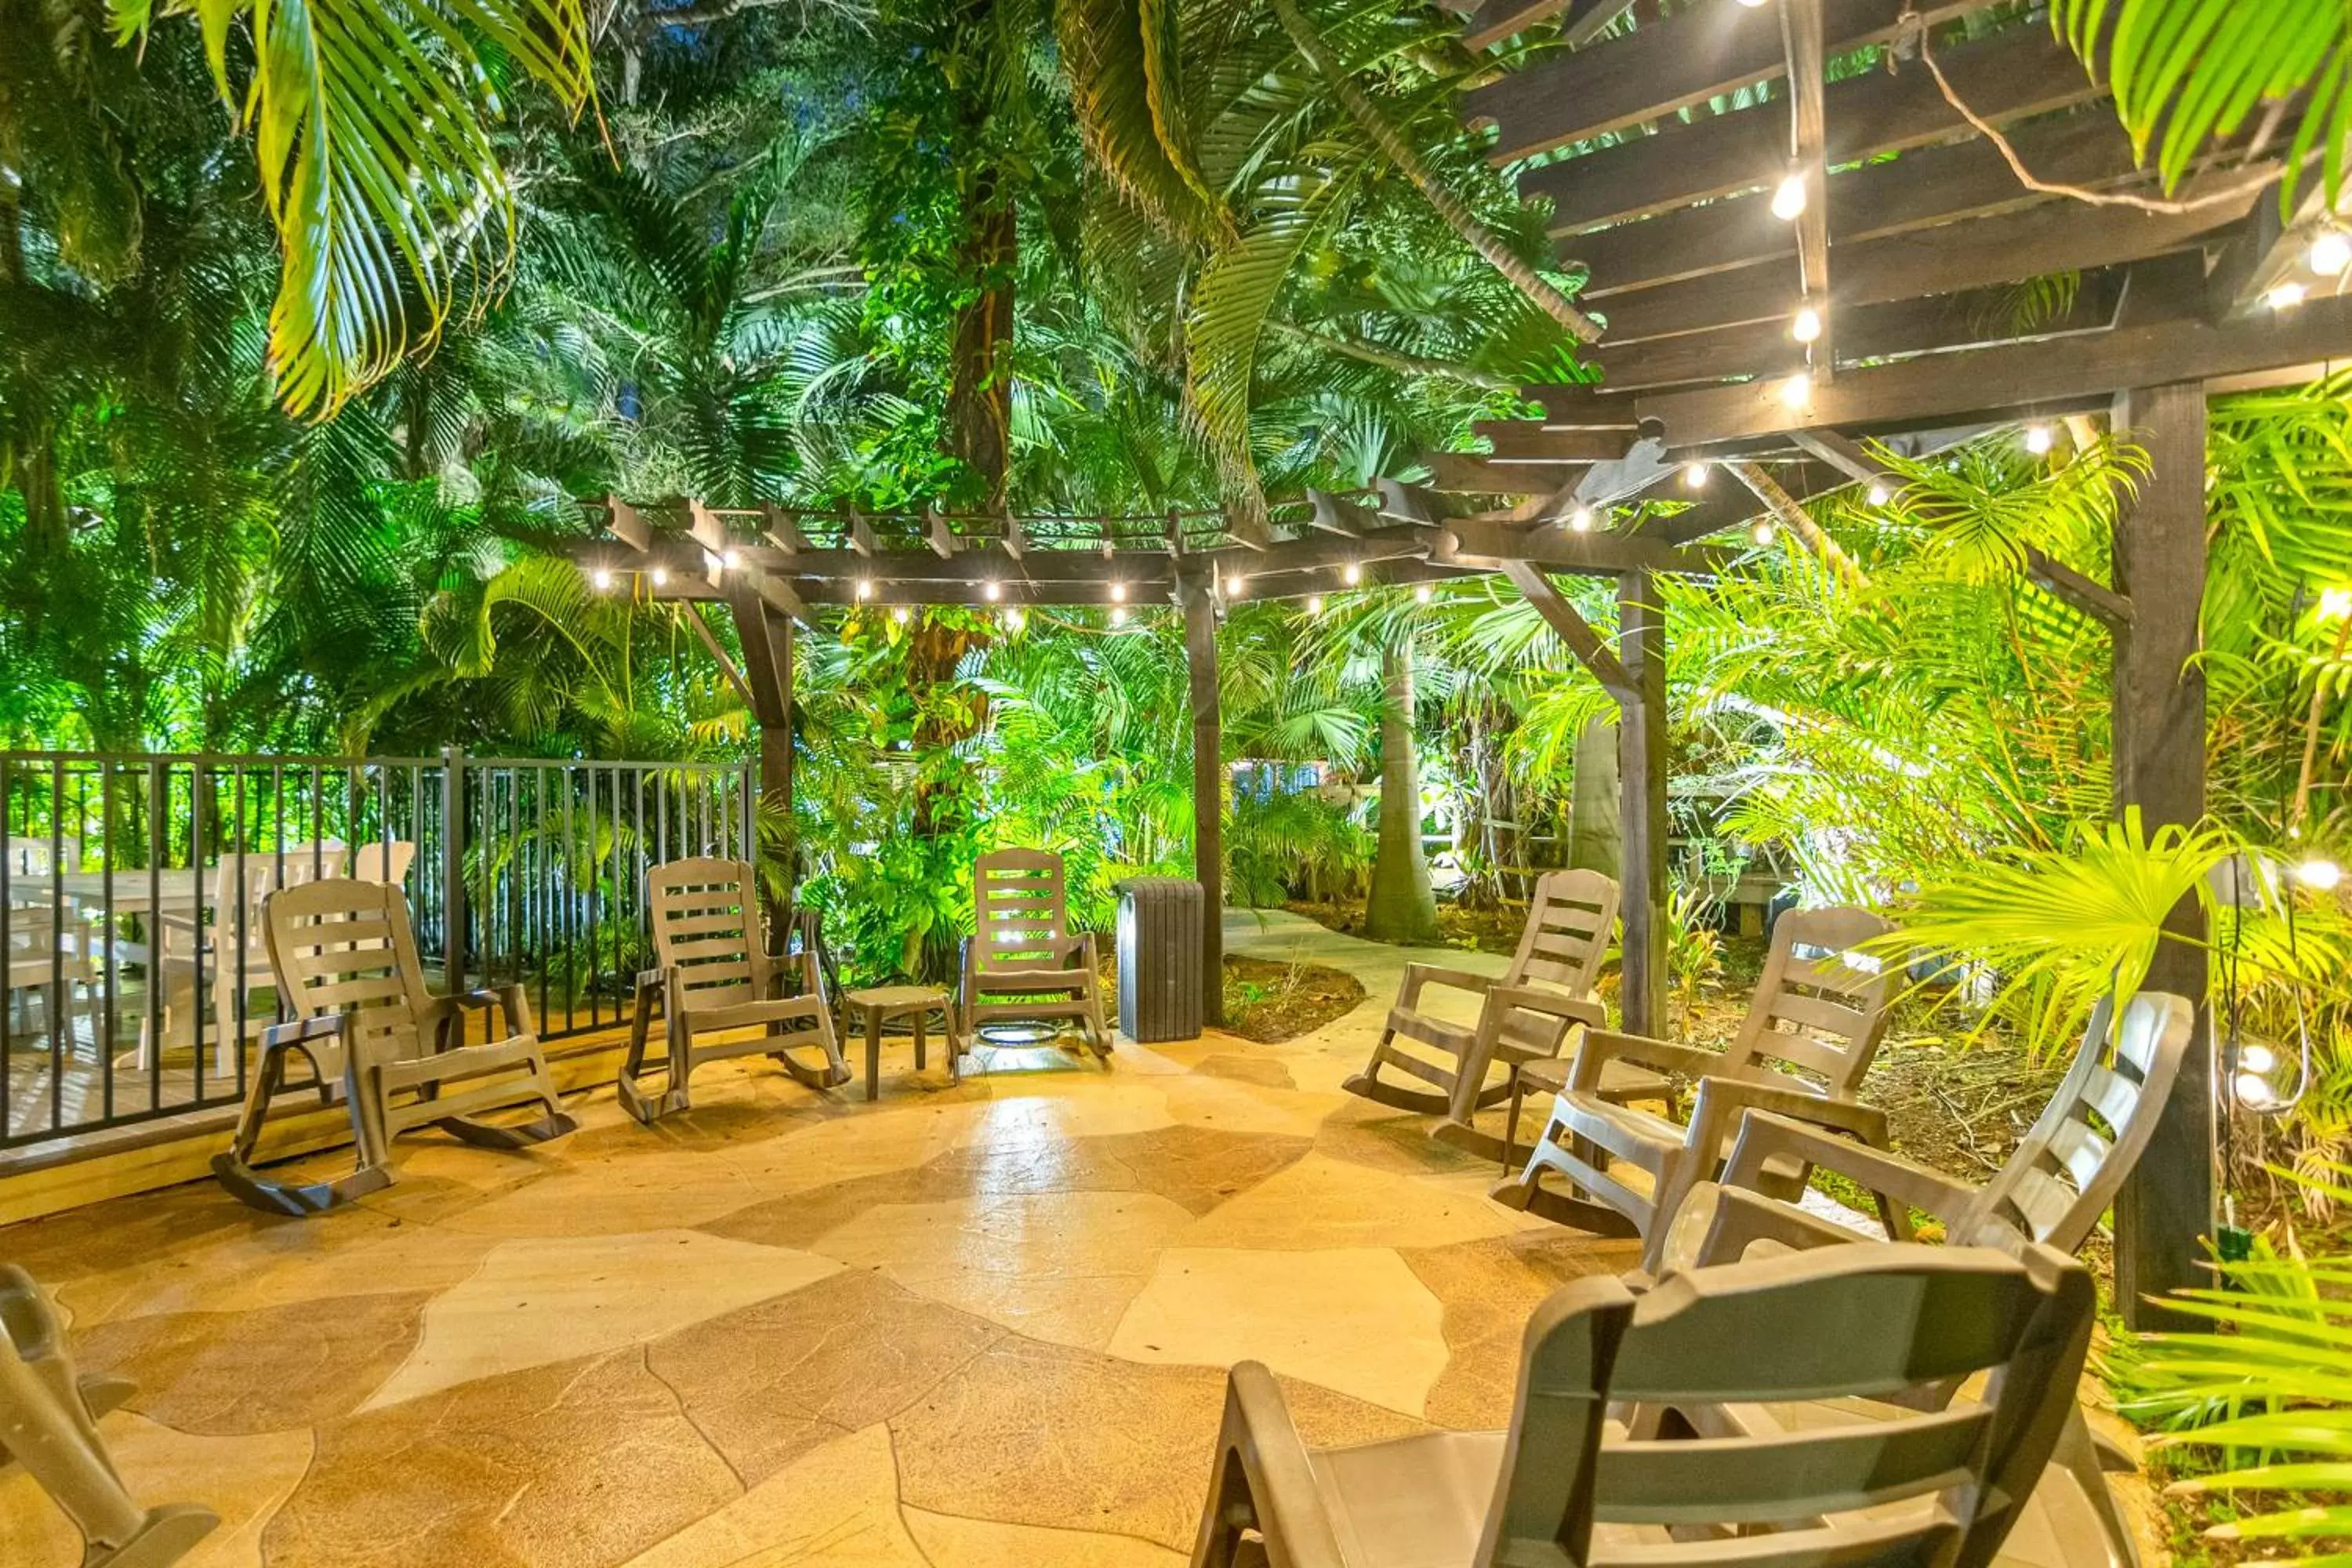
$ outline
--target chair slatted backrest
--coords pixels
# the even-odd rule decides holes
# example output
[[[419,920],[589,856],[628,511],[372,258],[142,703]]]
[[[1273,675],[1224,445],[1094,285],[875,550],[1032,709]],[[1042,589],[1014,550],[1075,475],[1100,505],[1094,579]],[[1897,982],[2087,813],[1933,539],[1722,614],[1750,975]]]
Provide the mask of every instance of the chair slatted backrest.
[[[2194,1033],[2194,1010],[2184,998],[2163,992],[2135,994],[2116,1023],[2112,996],[2095,1006],[2075,1060],[2013,1155],[1953,1226],[1954,1242],[1998,1245],[2021,1237],[2071,1253],[2082,1246],[2144,1150],[2172,1089]]]
[[[281,889],[342,876],[346,847],[335,841],[288,843],[271,850],[227,851],[220,860],[215,870],[215,910],[217,934],[228,942],[257,947],[263,942],[264,907],[271,895]]]
[[[1598,871],[1580,869],[1548,872],[1538,879],[1522,939],[1504,979],[1507,985],[1538,985],[1580,999],[1591,994],[1612,933],[1619,899],[1617,882]]]
[[[1727,1054],[1724,1077],[1780,1080],[1774,1062],[1796,1068],[1831,1097],[1847,1096],[1861,1080],[1885,1036],[1896,973],[1895,966],[1853,952],[1860,943],[1892,931],[1889,921],[1857,907],[1785,911],[1777,921],[1769,956],[1738,1036]]]
[[[405,896],[397,887],[336,877],[308,881],[273,892],[264,909],[268,955],[282,1001],[296,1020],[339,1014],[346,1017],[347,1037],[363,1059],[381,1063],[419,1056],[431,1046],[420,1038],[415,1019],[427,1003]]]
[[[1060,855],[1043,850],[1007,848],[980,856],[974,866],[974,967],[980,973],[1061,968],[1065,959],[1060,946],[1066,937],[1064,860]]]
[[[747,862],[719,858],[698,857],[664,863],[648,872],[649,899],[657,963],[677,973],[682,1004],[688,1011],[737,1005],[767,997],[770,964],[761,937],[761,921],[754,871]]]
[[[45,876],[58,869],[70,874],[81,868],[81,841],[77,836],[66,835],[54,839],[42,834],[6,837],[4,852],[12,873]]]
[[[399,885],[404,883],[414,862],[417,846],[411,840],[368,840],[358,845],[351,853],[348,863],[351,875],[360,880]]]
[[[1815,1250],[1676,1274],[1635,1300],[1612,1280],[1579,1280],[1539,1307],[1526,1331],[1516,1405],[1501,1474],[1475,1561],[1480,1565],[1558,1561],[1615,1568],[1671,1562],[1722,1568],[1817,1568],[1839,1563],[1980,1568],[2034,1487],[2072,1402],[2091,1327],[2093,1291],[2084,1269],[2053,1250],[1893,1246]],[[1802,1429],[1706,1419],[1736,1407],[1830,1399],[1874,1401],[1870,1408],[1823,1406]],[[1603,1437],[1602,1415],[1616,1401],[1678,1413],[1685,1421],[1655,1438]],[[1985,1398],[1965,1405],[1912,1408],[1921,1389],[1987,1373]],[[1592,1523],[1676,1531],[1674,1545],[1625,1531],[1586,1537]]]

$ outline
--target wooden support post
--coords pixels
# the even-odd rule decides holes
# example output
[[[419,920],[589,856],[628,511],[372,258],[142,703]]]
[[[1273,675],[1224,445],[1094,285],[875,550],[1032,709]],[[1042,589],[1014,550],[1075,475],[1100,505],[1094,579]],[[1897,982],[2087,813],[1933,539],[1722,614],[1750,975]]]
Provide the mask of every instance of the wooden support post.
[[[1208,1026],[1222,1026],[1223,888],[1222,805],[1223,782],[1221,704],[1216,642],[1216,607],[1209,579],[1188,571],[1180,590],[1185,622],[1186,653],[1193,739],[1193,807],[1196,879],[1204,889],[1202,962],[1202,1018]]]
[[[1667,865],[1665,639],[1663,616],[1650,572],[1634,570],[1619,577],[1619,635],[1617,655],[1630,679],[1619,726],[1622,854],[1621,1005],[1623,1028],[1633,1033],[1657,1035],[1665,1026]]]
[[[2205,535],[2206,408],[2202,384],[2188,381],[2124,393],[2116,401],[2113,425],[2144,447],[2152,466],[2148,478],[2121,509],[2114,551],[2116,590],[2131,603],[2132,621],[2117,630],[2114,674],[2114,791],[2117,810],[2136,805],[2149,834],[2164,824],[2194,824],[2204,814],[2205,682],[2197,656],[2206,563]],[[2189,897],[2172,913],[2144,984],[2186,996],[2198,1007],[2197,1033],[2153,1137],[2118,1196],[2116,1229],[2116,1297],[2127,1322],[2135,1329],[2195,1326],[2145,1300],[2181,1287],[2210,1283],[2200,1239],[2214,1234],[2215,1108],[2210,1016],[2205,1006],[2207,968],[2202,907]]]

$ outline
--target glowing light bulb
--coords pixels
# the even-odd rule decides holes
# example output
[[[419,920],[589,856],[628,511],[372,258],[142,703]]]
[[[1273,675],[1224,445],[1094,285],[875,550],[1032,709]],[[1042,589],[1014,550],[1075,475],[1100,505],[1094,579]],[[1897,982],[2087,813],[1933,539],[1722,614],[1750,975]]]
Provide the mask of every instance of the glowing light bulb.
[[[1747,8],[1752,9],[1760,8],[1768,0],[1738,0],[1739,4]]]
[[[1685,465],[1683,473],[1683,482],[1686,488],[1695,490],[1705,487],[1708,475],[1707,466],[1704,462],[1694,461]]]
[[[1430,584],[1424,583],[1415,585],[1413,596],[1416,603],[1425,605],[1432,601],[1433,592]]]
[[[1792,322],[1791,335],[1799,343],[1811,343],[1818,340],[1822,333],[1822,324],[1821,314],[1816,308],[1807,304],[1798,310]]]
[[[2038,423],[2028,426],[2024,433],[2023,445],[2028,453],[2039,456],[2048,453],[2052,448],[2054,437],[2052,428],[2047,425]]]
[[[1779,398],[1784,405],[1791,409],[1801,409],[1810,403],[1812,388],[1810,374],[1800,372],[1787,377],[1780,383],[1777,390]]]
[[[1122,604],[1126,601],[1127,592],[1126,585],[1119,582],[1114,582],[1109,587],[1109,596],[1114,604]]]
[[[599,568],[592,574],[592,583],[593,587],[600,592],[609,590],[613,584],[613,574],[608,570]]]
[[[1593,525],[1594,518],[1591,507],[1580,506],[1573,510],[1570,520],[1570,526],[1572,531],[1580,532],[1590,531]]]
[[[2293,309],[2304,301],[2307,294],[2306,287],[2299,281],[2288,280],[2275,285],[2263,295],[2264,302],[2276,312]]]
[[[860,601],[871,600],[874,589],[870,579],[861,578],[856,581],[855,587],[856,598]]]
[[[1244,586],[1244,580],[1239,574],[1228,575],[1224,580],[1224,591],[1226,598],[1233,599],[1242,597]]]
[[[1884,482],[1874,481],[1869,484],[1865,493],[1866,503],[1873,507],[1884,507],[1891,499],[1891,491]]]
[[[741,559],[739,552],[731,547],[721,552],[721,563],[724,568],[730,570],[738,569],[741,563]]]
[[[905,605],[895,606],[892,612],[893,621],[902,625],[908,623],[910,618],[910,609]]]
[[[1122,605],[1114,605],[1109,614],[1109,623],[1115,626],[1126,625],[1129,611]]]
[[[1010,629],[1017,632],[1025,626],[1025,616],[1023,611],[1016,606],[1007,608],[1003,615],[1004,625]]]
[[[1802,174],[1792,172],[1785,176],[1776,187],[1770,201],[1770,209],[1774,216],[1784,221],[1793,221],[1806,211],[1809,195],[1806,181]]]
[[[2294,875],[2303,885],[2318,891],[2330,891],[2338,887],[2343,876],[2342,868],[2331,859],[2315,857],[2301,862],[2295,868]]]
[[[666,584],[668,579],[668,575],[665,568],[656,567],[650,574],[650,580],[655,586],[658,587]]]
[[[2339,587],[2328,587],[2322,590],[2318,605],[2318,614],[2322,619],[2339,620],[2352,614],[2352,588]]]
[[[2352,266],[2352,239],[2340,230],[2331,228],[2322,232],[2314,240],[2306,252],[2306,261],[2312,271],[2323,277],[2336,277]]]
[[[1320,616],[1325,602],[1320,595],[1308,595],[1305,602],[1305,610],[1311,616]]]
[[[2258,1043],[2251,1043],[2242,1047],[2239,1054],[2240,1064],[2246,1072],[2255,1074],[2267,1074],[2275,1066],[2276,1058],[2270,1047]]]
[[[1756,544],[1762,546],[1771,544],[1776,535],[1776,526],[1769,520],[1759,520],[1751,528],[1751,537]]]
[[[1362,574],[1360,564],[1351,561],[1345,564],[1342,573],[1342,581],[1351,586],[1360,583]]]
[[[992,578],[984,584],[983,590],[984,598],[991,603],[998,602],[1002,596],[1002,584]]]
[[[2241,1072],[2233,1081],[2236,1100],[2251,1109],[2263,1110],[2270,1108],[2274,1100],[2270,1085],[2259,1075],[2250,1072]]]

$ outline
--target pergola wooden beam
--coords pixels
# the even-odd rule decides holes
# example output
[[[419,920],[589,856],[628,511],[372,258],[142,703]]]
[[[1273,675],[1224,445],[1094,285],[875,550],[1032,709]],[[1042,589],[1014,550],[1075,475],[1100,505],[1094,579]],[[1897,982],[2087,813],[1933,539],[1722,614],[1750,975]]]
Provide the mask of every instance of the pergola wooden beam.
[[[1568,234],[1749,190],[1770,188],[1785,160],[1785,132],[1767,116],[1738,110],[1699,118],[1689,125],[1666,123],[1654,135],[1636,137],[1528,172],[1518,182],[1523,195],[1553,199],[1553,233]],[[1989,122],[1997,124],[2103,98],[2105,89],[2087,77],[2080,61],[2051,38],[2047,29],[2026,26],[1937,51],[1937,60],[1958,95]],[[1970,129],[1926,69],[1911,61],[1890,72],[1874,70],[1828,84],[1825,92],[1825,158],[1832,167],[1944,141]],[[1612,40],[1589,51],[1596,61],[1625,41]]]
[[[1581,464],[1615,460],[1623,457],[1634,438],[1632,431],[1614,429],[1591,430],[1553,428],[1521,420],[1477,422],[1474,433],[1489,438],[1494,447],[1486,459],[1491,463]]]
[[[1817,390],[1804,408],[1789,407],[1772,384],[1753,383],[1657,394],[1641,399],[1643,412],[1663,421],[1670,446],[1679,448],[1748,441],[1818,426],[1864,427],[1989,416],[2076,399],[2105,397],[2133,385],[2161,384],[2164,377],[2200,380],[2286,366],[2315,366],[2352,353],[2352,298],[2314,300],[2294,310],[2218,324],[2196,319],[2158,321],[2054,342],[1999,345],[1853,369]]]
[[[1721,570],[1728,558],[1720,551],[1674,546],[1653,538],[1599,530],[1584,532],[1510,525],[1487,520],[1458,519],[1445,524],[1431,554],[1433,563],[1503,568],[1506,563],[1519,563],[1580,574],[1614,576],[1633,571],[1709,574]]]
[[[1524,561],[1509,561],[1503,563],[1504,573],[1602,688],[1622,705],[1639,700],[1633,677],[1609,647],[1539,568]]]
[[[1505,78],[1465,94],[1465,115],[1473,124],[1494,123],[1499,133],[1489,157],[1502,163],[1664,117],[1783,73],[1787,60],[1777,20],[1766,7],[1705,5],[1675,13],[1626,35]],[[1824,43],[1836,53],[1893,37],[1910,10],[1929,26],[1990,4],[1986,0],[1823,0]]]
[[[1823,32],[1825,0],[1781,0],[1780,9],[1790,89],[1791,174],[1802,182],[1808,198],[1794,225],[1798,254],[1801,304],[1812,307],[1818,314],[1818,337],[1811,349],[1816,379],[1828,379],[1833,371],[1834,314],[1830,308],[1828,188],[1825,146]]]
[[[1560,37],[1573,48],[1589,40],[1632,6],[1633,0],[1487,0],[1466,16],[1462,44],[1473,52],[1483,50],[1552,16],[1567,13],[1561,21]]]
[[[1478,455],[1441,452],[1423,453],[1421,462],[1431,470],[1427,487],[1435,491],[1455,494],[1507,496],[1539,496],[1549,492],[1559,481],[1540,466],[1498,464]]]

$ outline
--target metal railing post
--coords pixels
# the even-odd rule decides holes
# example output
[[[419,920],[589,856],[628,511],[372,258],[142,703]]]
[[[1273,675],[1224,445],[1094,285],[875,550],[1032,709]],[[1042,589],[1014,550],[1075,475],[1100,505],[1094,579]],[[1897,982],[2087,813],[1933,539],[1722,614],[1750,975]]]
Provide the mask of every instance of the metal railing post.
[[[467,839],[464,784],[466,759],[463,748],[453,746],[443,748],[444,776],[442,783],[443,848],[443,902],[445,989],[454,994],[465,991],[467,961],[467,903],[463,865]]]

